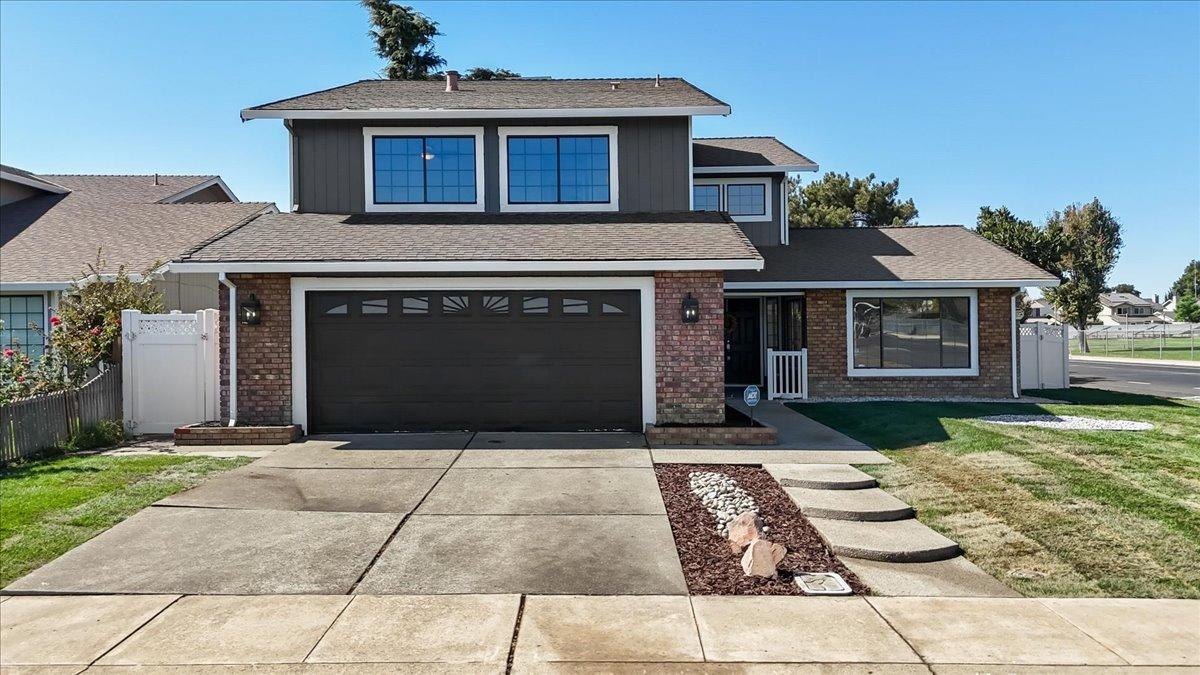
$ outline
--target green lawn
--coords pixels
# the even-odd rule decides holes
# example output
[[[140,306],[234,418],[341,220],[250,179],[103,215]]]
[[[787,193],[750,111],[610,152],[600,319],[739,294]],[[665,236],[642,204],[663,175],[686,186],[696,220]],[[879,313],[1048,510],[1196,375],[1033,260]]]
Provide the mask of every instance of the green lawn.
[[[861,467],[879,479],[882,487],[915,507],[920,520],[961,544],[971,560],[1018,591],[1031,596],[1200,597],[1200,404],[1143,396],[1077,388],[1039,393],[1075,404],[969,404],[902,402],[795,404],[797,410],[883,451],[895,464]],[[1149,421],[1157,428],[1144,432],[1059,431],[988,424],[973,418],[992,413],[1045,413]]]
[[[1131,358],[1186,360],[1200,360],[1200,337],[1192,338],[1185,337],[1177,338],[1168,338],[1164,341],[1157,338],[1139,338],[1132,340],[1113,339],[1105,340],[1097,337],[1089,341],[1089,356],[1109,356]],[[1082,353],[1079,349],[1077,340],[1072,340],[1070,347],[1070,354],[1077,355]]]
[[[0,472],[0,587],[57,557],[157,500],[195,485],[211,473],[229,469],[248,463],[250,458],[222,459],[197,456],[161,455],[68,455],[16,466]]]

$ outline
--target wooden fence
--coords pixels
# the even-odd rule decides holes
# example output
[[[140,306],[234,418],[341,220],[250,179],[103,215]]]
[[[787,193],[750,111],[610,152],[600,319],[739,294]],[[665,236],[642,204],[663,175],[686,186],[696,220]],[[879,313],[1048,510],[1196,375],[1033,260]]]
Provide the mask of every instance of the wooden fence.
[[[120,420],[122,416],[122,398],[121,369],[116,366],[108,369],[78,388],[18,400],[0,407],[0,463],[6,463],[35,455],[45,450],[62,445],[74,431],[94,425],[103,420]]]

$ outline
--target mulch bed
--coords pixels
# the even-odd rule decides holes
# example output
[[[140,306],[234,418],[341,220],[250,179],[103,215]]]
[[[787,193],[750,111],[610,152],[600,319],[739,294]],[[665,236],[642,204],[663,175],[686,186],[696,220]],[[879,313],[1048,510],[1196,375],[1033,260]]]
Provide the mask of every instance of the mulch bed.
[[[841,563],[775,480],[764,470],[756,466],[663,464],[655,468],[689,592],[695,595],[804,595],[795,583],[792,571],[816,572],[831,571],[840,574],[857,594],[869,593],[869,588]],[[727,540],[715,531],[715,522],[696,495],[690,491],[688,474],[694,471],[710,471],[727,475],[754,498],[760,509],[759,515],[770,530],[765,538],[785,546],[789,550],[779,567],[778,579],[745,576],[741,567],[741,555],[733,553]]]

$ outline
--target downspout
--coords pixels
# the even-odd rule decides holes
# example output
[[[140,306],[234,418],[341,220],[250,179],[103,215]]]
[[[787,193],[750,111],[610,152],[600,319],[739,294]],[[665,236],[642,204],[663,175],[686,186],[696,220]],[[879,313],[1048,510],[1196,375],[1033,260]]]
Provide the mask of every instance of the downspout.
[[[1011,350],[1012,354],[1011,358],[1012,366],[1011,373],[1013,398],[1020,399],[1020,387],[1018,367],[1018,342],[1017,311],[1017,293],[1015,292],[1010,296],[1011,308]]]
[[[229,338],[229,350],[228,354],[229,370],[229,421],[228,426],[232,427],[236,426],[237,408],[237,326],[236,286],[226,278],[226,272],[218,272],[219,283],[227,287],[228,291],[227,331]]]

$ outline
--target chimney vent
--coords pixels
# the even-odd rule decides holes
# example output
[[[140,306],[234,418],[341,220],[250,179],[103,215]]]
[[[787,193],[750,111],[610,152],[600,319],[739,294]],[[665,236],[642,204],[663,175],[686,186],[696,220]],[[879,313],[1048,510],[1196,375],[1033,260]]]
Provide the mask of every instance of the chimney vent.
[[[159,174],[155,172],[154,176],[153,185],[157,186],[160,185],[159,176]]]
[[[452,92],[459,91],[459,81],[460,75],[458,71],[450,70],[445,72],[446,78],[446,85],[445,92]]]
[[[610,83],[612,92],[613,91],[617,91],[619,87],[620,83],[619,81],[611,81]]]
[[[661,76],[660,74],[656,74],[654,87],[655,86],[657,88],[662,86],[661,83]]]

